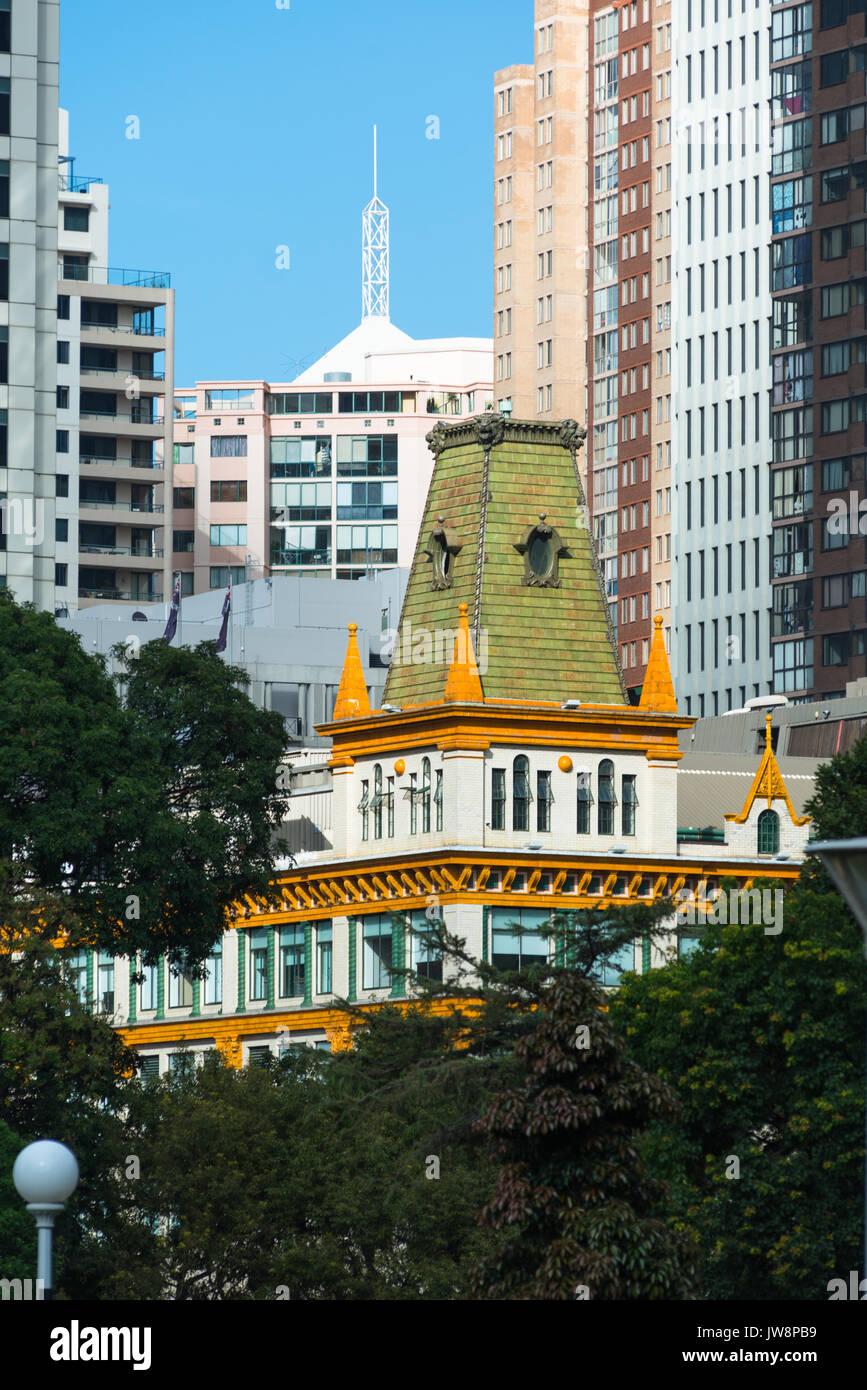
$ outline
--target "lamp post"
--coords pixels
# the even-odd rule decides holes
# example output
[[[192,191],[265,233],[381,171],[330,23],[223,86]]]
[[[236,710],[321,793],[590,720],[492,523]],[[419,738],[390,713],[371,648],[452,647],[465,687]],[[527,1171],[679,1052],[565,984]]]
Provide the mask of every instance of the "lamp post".
[[[867,837],[808,843],[809,852],[816,854],[828,872],[838,890],[852,911],[864,935],[865,958],[867,958]],[[864,1224],[863,1233],[864,1250],[863,1261],[863,1273],[867,1279],[867,1150],[865,1150]],[[865,1144],[867,1144],[867,1124],[865,1124]]]
[[[37,1227],[37,1289],[41,1280],[44,1299],[50,1299],[52,1294],[52,1244],[54,1221],[78,1184],[79,1170],[75,1156],[68,1147],[54,1140],[39,1140],[28,1145],[18,1154],[13,1167],[13,1183],[26,1204],[26,1209],[34,1214]]]

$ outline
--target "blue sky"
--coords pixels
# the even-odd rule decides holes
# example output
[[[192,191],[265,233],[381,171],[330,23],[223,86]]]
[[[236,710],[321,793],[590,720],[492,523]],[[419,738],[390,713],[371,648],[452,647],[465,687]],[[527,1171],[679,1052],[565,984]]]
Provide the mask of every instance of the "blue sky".
[[[532,58],[533,0],[441,0],[435,5],[399,0],[290,0],[291,8],[279,9],[275,0],[153,0],[143,8],[106,0],[63,0],[61,7],[61,103],[70,111],[70,146],[76,173],[102,178],[111,186],[110,261],[112,265],[171,271],[176,297],[176,385],[223,376],[290,380],[360,320],[361,210],[372,194],[372,125],[379,128],[380,194],[391,210],[391,319],[412,337],[491,334],[493,71]],[[426,119],[438,116],[440,139],[426,139]],[[274,266],[279,246],[289,246],[289,270]],[[125,138],[129,116],[139,117],[140,139]]]

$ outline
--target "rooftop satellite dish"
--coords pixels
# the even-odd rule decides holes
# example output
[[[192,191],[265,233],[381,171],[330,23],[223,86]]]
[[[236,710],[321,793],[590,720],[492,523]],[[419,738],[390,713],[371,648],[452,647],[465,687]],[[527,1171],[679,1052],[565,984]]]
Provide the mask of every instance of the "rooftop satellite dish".
[[[132,616],[132,621],[148,621],[147,617],[144,613],[140,611],[135,611]]]

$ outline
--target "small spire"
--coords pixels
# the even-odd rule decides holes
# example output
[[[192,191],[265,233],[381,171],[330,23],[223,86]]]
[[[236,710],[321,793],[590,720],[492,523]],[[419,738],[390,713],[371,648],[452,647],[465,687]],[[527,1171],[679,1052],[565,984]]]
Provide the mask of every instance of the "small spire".
[[[766,751],[772,751],[772,715],[769,711],[766,715]]]
[[[484,696],[481,681],[468,624],[468,605],[462,602],[459,606],[459,626],[455,641],[454,654],[447,680],[444,697],[445,701],[474,702],[483,702]]]
[[[662,629],[664,620],[660,614],[654,617],[654,632],[639,705],[640,709],[663,713],[677,713],[677,703]]]
[[[340,684],[338,690],[332,717],[333,722],[370,715],[371,710],[362,663],[356,637],[357,625],[353,622],[348,625],[349,639]]]

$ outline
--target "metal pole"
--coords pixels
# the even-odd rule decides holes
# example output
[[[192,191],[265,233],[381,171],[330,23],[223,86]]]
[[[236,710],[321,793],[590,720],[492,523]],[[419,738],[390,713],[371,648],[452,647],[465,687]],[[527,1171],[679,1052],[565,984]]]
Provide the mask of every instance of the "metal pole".
[[[53,1285],[52,1262],[52,1246],[54,1222],[58,1213],[64,1210],[63,1204],[40,1204],[28,1204],[26,1209],[34,1214],[37,1227],[37,1289],[41,1283],[43,1299],[51,1299]]]

